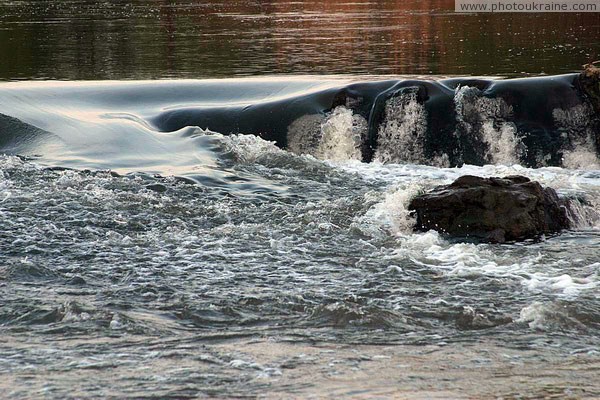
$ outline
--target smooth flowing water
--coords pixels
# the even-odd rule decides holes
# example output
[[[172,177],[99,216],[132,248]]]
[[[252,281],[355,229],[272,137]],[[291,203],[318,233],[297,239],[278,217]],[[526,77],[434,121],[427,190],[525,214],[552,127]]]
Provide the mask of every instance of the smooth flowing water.
[[[384,89],[392,84],[380,74],[497,75],[567,73],[598,54],[599,15],[454,16],[453,2],[178,2],[11,1],[0,4],[0,78],[20,81],[0,83],[0,398],[404,398],[477,399],[600,398],[600,166],[596,115],[582,104],[559,106],[565,96],[533,101],[549,108],[553,127],[563,139],[545,153],[526,140],[545,129],[515,120],[511,111],[467,85],[452,87],[452,80],[438,82],[450,95],[456,137],[466,133],[485,145],[481,154],[429,154],[426,144],[431,114],[411,91],[386,100],[372,163],[362,162],[361,144],[371,120],[350,100],[332,107],[341,91]],[[412,196],[466,174],[485,176],[525,175],[566,195],[585,199],[573,229],[554,236],[505,245],[458,241],[435,232],[414,233],[407,205]],[[546,86],[571,88],[572,75],[515,82],[532,93]],[[484,161],[478,166],[455,161],[472,157]],[[132,80],[169,77],[206,79]]]

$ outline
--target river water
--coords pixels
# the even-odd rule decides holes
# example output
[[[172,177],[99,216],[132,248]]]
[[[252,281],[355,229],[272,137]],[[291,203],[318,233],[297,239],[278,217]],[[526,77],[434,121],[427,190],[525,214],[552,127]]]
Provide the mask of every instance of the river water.
[[[319,1],[155,0],[120,1],[68,0],[2,0],[0,8],[0,79],[121,79],[204,78],[275,74],[360,74],[481,75],[554,74],[578,71],[583,63],[600,59],[600,17],[598,13],[574,14],[546,13],[458,15],[454,13],[454,0]]]
[[[372,163],[361,162],[360,145],[367,121],[347,104],[316,113],[304,111],[330,101],[329,92],[357,83],[400,79],[399,74],[438,80],[443,75],[529,75],[569,73],[598,55],[599,15],[455,16],[452,2],[182,2],[10,1],[0,4],[0,79],[0,98],[0,398],[404,398],[475,399],[599,398],[600,358],[600,166],[589,109],[575,108],[552,113],[576,122],[561,127],[562,136],[589,135],[529,166],[516,144],[522,129],[490,112],[489,102],[467,103],[486,119],[477,133],[487,145],[482,164],[450,166],[448,158],[431,159],[414,138],[428,122],[417,102],[385,103],[402,111],[396,119],[388,112],[378,132],[383,137]],[[559,235],[504,245],[463,242],[434,232],[414,233],[407,205],[412,196],[466,174],[484,176],[525,175],[568,196],[586,198],[573,228]],[[293,114],[284,145],[271,137],[251,135],[254,124],[278,131],[278,122]],[[276,110],[247,121],[238,115],[254,110]],[[236,129],[217,129],[236,119]],[[457,88],[454,102],[464,101]]]

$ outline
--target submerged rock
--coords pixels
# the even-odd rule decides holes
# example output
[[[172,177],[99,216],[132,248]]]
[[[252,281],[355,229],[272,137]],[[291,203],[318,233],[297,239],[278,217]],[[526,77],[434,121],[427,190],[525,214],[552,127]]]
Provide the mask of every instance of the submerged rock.
[[[163,193],[167,191],[167,187],[165,185],[158,183],[154,184],[150,184],[145,187],[148,189],[159,193]]]
[[[563,229],[568,229],[570,225],[564,202],[559,199],[554,189],[542,187],[539,183],[522,176],[516,176],[484,178],[466,175],[459,178],[450,185],[439,187],[428,193],[415,197],[408,206],[417,216],[416,230],[435,230],[455,236],[472,237],[495,243],[502,243],[506,241],[515,241],[538,237],[542,234],[558,232]]]

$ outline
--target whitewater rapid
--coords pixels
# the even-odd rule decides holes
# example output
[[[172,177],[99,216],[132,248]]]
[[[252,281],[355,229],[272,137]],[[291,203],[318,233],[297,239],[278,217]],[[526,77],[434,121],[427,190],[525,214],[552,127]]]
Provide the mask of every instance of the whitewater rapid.
[[[417,150],[425,111],[411,99],[389,102],[382,125],[383,138],[371,164],[362,162],[359,149],[368,121],[344,105],[289,126],[296,139],[286,148],[256,135],[220,132],[192,125],[170,132],[160,132],[147,123],[169,103],[190,103],[212,83],[111,84],[37,83],[0,87],[0,101],[6,116],[1,119],[0,200],[0,371],[9,378],[0,387],[11,398],[43,396],[67,397],[92,392],[101,397],[137,396],[192,397],[205,394],[226,397],[254,396],[267,390],[313,394],[305,377],[316,373],[349,380],[346,390],[324,380],[317,386],[331,396],[350,396],[359,387],[392,387],[399,374],[411,375],[413,390],[426,390],[429,368],[442,366],[457,379],[482,379],[479,395],[497,389],[510,395],[516,383],[499,382],[495,372],[506,369],[537,379],[540,366],[552,366],[551,391],[599,395],[589,375],[598,362],[600,318],[600,221],[600,175],[594,153],[576,150],[564,154],[577,163],[528,169],[517,162],[513,126],[488,124],[489,112],[481,115],[485,135],[494,146],[486,148],[489,163],[449,168],[442,157],[433,163]],[[407,204],[413,196],[466,174],[482,176],[524,175],[567,196],[584,199],[574,229],[525,243],[500,245],[461,242],[435,232],[415,233]],[[302,81],[285,86],[291,91],[308,90]],[[46,380],[28,384],[30,374],[42,374]],[[219,95],[234,97],[225,87]]]

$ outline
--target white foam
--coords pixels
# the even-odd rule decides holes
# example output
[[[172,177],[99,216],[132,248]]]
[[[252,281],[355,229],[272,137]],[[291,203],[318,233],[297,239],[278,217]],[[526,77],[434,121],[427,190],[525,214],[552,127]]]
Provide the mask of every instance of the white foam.
[[[119,314],[115,313],[114,313],[111,320],[109,324],[109,328],[112,330],[120,330],[124,328],[125,328],[125,326],[122,322],[119,316]]]
[[[361,148],[362,139],[367,130],[367,121],[359,115],[354,115],[352,111],[342,106],[338,106],[331,114],[321,125],[321,139],[316,150],[315,156],[320,159],[333,161],[362,160]]]
[[[517,322],[527,322],[532,329],[546,330],[546,315],[548,311],[547,306],[540,302],[535,302],[530,305],[523,308],[520,312],[520,316]]]
[[[235,135],[224,136],[220,134],[212,134],[218,137],[225,146],[227,150],[233,153],[237,162],[242,163],[254,163],[262,156],[266,154],[282,154],[285,152],[277,147],[274,142],[263,140],[262,138],[252,135],[235,134]]]
[[[496,257],[490,246],[467,243],[450,244],[441,238],[437,232],[432,231],[421,234],[415,234],[403,240],[400,247],[395,253],[397,257],[409,258],[413,261],[440,271],[447,275],[467,276],[478,275],[485,275],[515,277],[522,271],[522,265]]]
[[[378,144],[374,159],[379,162],[384,163],[423,163],[426,161],[424,155],[424,141],[427,130],[427,114],[424,106],[418,102],[416,93],[410,93],[401,96],[395,97],[387,101],[385,108],[385,116],[384,121],[379,128],[378,135]]]
[[[486,161],[493,164],[503,164],[508,165],[518,163],[523,151],[523,145],[517,134],[517,126],[508,120],[513,113],[513,109],[503,99],[482,97],[480,89],[465,86],[457,88],[454,99],[458,124],[462,129],[457,130],[457,134],[465,134],[482,141],[487,147],[487,151],[483,156]]]
[[[366,180],[385,183],[389,188],[400,185],[407,185],[417,180],[425,190],[439,184],[440,185],[447,184],[464,175],[471,175],[485,177],[516,175],[522,175],[558,190],[573,190],[584,191],[593,197],[600,196],[600,170],[595,171],[573,170],[557,167],[549,167],[534,169],[515,164],[511,165],[487,165],[481,166],[467,165],[457,168],[438,168],[429,166],[409,164],[383,164],[376,162],[367,164],[356,162],[337,163],[336,166],[350,173],[357,174]]]
[[[555,303],[544,303],[536,301],[521,310],[517,322],[528,323],[530,328],[542,331],[553,331],[559,329],[570,328],[574,328],[582,330],[586,329],[585,325],[581,322],[569,315],[569,310]]]
[[[482,130],[482,139],[487,144],[489,149],[485,157],[488,161],[499,164],[509,165],[518,163],[519,159],[521,142],[518,138],[516,125],[509,122],[504,122],[500,124],[499,128],[496,128],[493,121],[488,120],[483,123]]]
[[[352,225],[364,233],[375,237],[390,234],[398,235],[410,233],[415,223],[414,218],[410,216],[408,205],[411,199],[415,196],[422,190],[420,185],[413,183],[409,185],[392,188],[384,193],[383,198],[379,198],[380,194],[371,192],[366,195],[366,202],[372,202],[378,199],[367,211],[363,216],[356,217]]]
[[[85,321],[91,319],[91,315],[88,313],[82,310],[73,302],[67,301],[58,309],[63,315],[61,320],[65,322],[76,322]]]
[[[432,230],[427,232],[423,233],[412,234],[404,237],[401,243],[402,244],[401,248],[403,249],[418,250],[422,252],[431,251],[436,249],[440,249],[444,242],[439,233]]]
[[[568,208],[567,209],[567,215],[574,229],[600,228],[600,206],[599,204],[600,198],[594,198],[586,199],[585,203],[576,198],[571,200]]]
[[[515,248],[511,247],[504,249],[495,245],[464,243],[453,244],[443,239],[437,232],[431,231],[424,233],[417,233],[399,238],[399,245],[388,258],[392,262],[409,259],[413,263],[436,270],[445,275],[462,277],[483,276],[502,278],[518,281],[527,289],[536,293],[540,292],[554,295],[563,298],[573,298],[585,291],[592,290],[600,286],[600,280],[597,273],[589,273],[584,277],[575,277],[563,272],[566,266],[564,261],[551,261],[550,257],[545,253],[530,254],[519,258],[514,257]],[[594,264],[586,268],[594,271]]]
[[[588,144],[580,144],[570,151],[565,151],[563,154],[562,163],[566,168],[575,169],[586,169],[591,170],[596,169],[600,169],[600,160],[592,146]]]
[[[235,359],[231,361],[230,361],[229,365],[234,368],[239,369],[244,369],[248,368],[253,369],[262,369],[260,365],[254,362],[251,362],[239,359]]]
[[[574,278],[567,274],[563,274],[559,276],[548,276],[543,274],[535,273],[530,276],[529,280],[523,283],[525,284],[529,290],[550,293],[557,293],[563,297],[571,298],[577,296],[581,291],[596,288],[598,285],[598,281],[594,277],[578,278]]]
[[[553,117],[556,125],[564,131],[568,133],[571,144],[571,148],[563,150],[562,165],[567,168],[576,169],[600,169],[600,160],[596,152],[594,140],[595,132],[592,124],[594,112],[588,104],[581,104],[565,110],[561,109],[553,109]]]
[[[304,155],[311,155],[322,160],[336,161],[362,160],[361,148],[362,142],[367,130],[367,123],[366,119],[343,106],[338,106],[330,113],[326,115],[316,114],[302,116],[294,121],[288,128],[288,149],[295,154]]]

